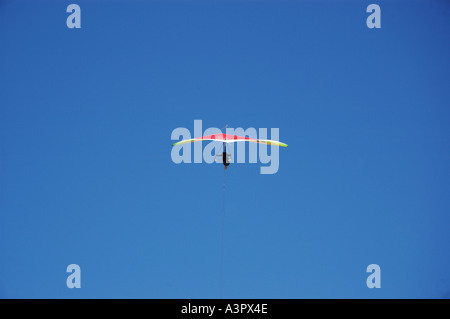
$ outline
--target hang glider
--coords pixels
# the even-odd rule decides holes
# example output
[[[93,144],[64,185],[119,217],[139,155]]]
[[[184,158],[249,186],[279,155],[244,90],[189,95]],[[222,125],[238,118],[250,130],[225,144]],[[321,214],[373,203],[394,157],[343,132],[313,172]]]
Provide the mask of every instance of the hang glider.
[[[205,136],[200,137],[191,139],[183,140],[179,142],[173,144],[173,146],[194,142],[201,141],[214,141],[226,143],[241,142],[251,142],[264,144],[285,147],[289,146],[287,144],[277,141],[270,140],[256,139],[248,137],[241,136],[221,133],[222,134],[217,134]]]
[[[227,153],[226,148],[226,143],[243,142],[250,142],[271,145],[285,147],[289,146],[288,145],[279,141],[258,139],[247,137],[220,133],[220,134],[209,135],[196,138],[183,140],[173,144],[173,146],[189,143],[201,141],[214,141],[223,143],[223,152],[221,156],[225,169],[229,166],[230,160],[230,154]],[[217,158],[219,155],[216,155]]]

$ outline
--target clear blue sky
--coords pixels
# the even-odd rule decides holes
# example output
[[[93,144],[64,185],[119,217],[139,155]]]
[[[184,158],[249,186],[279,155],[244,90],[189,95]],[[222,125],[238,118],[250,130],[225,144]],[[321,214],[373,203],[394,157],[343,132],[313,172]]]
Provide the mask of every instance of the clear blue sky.
[[[220,247],[223,168],[220,164],[174,164],[171,160],[171,131],[179,126],[193,130],[194,119],[203,119],[203,127],[280,128],[280,140],[290,145],[280,150],[280,167],[277,175],[259,175],[260,164],[235,164],[227,170],[223,298],[441,298],[450,296],[450,167],[450,3],[446,1],[380,1],[382,29],[366,28],[366,6],[375,1],[189,1],[0,1],[0,298],[219,298]],[[66,6],[74,2],[81,6],[81,29],[66,28]],[[81,289],[66,288],[66,266],[73,263],[81,265]],[[373,262],[381,266],[381,289],[366,288],[366,267]]]

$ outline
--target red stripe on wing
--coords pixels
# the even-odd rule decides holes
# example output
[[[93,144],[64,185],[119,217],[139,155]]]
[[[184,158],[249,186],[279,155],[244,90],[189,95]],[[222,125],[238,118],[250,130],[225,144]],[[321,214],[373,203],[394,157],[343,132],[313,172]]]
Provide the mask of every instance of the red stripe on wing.
[[[257,139],[241,136],[226,134],[220,133],[222,134],[217,134],[206,136],[199,137],[198,139],[207,140],[211,139],[212,140],[234,140],[238,141],[240,140],[253,141],[257,141]]]

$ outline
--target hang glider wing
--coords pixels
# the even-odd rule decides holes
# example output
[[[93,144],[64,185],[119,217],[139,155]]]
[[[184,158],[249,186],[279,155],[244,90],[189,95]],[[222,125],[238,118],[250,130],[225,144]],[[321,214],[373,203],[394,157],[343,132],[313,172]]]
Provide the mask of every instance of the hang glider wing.
[[[287,144],[277,141],[269,140],[257,139],[241,136],[226,134],[217,134],[205,136],[200,137],[191,139],[183,140],[179,142],[173,144],[173,146],[194,142],[210,140],[213,141],[229,143],[238,142],[251,142],[278,146],[285,147],[289,146]]]

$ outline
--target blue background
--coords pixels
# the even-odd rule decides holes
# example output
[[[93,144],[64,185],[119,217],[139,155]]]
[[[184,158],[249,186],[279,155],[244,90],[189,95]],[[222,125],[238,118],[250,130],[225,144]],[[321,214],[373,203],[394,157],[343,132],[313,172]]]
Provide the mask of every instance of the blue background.
[[[68,1],[0,1],[0,296],[4,298],[219,298],[223,168],[221,164],[174,164],[171,159],[171,131],[182,126],[193,132],[195,119],[202,119],[204,127],[280,128],[280,140],[290,145],[280,149],[280,169],[276,175],[260,175],[260,164],[232,164],[227,172],[223,281],[223,298],[450,298],[450,234],[450,134],[450,5],[448,1],[377,1],[381,8],[381,30],[366,27],[368,1],[75,1],[81,8],[81,29],[66,28]],[[366,288],[366,267],[373,262],[381,266],[381,289]],[[66,266],[73,263],[81,266],[81,289],[66,288]]]

